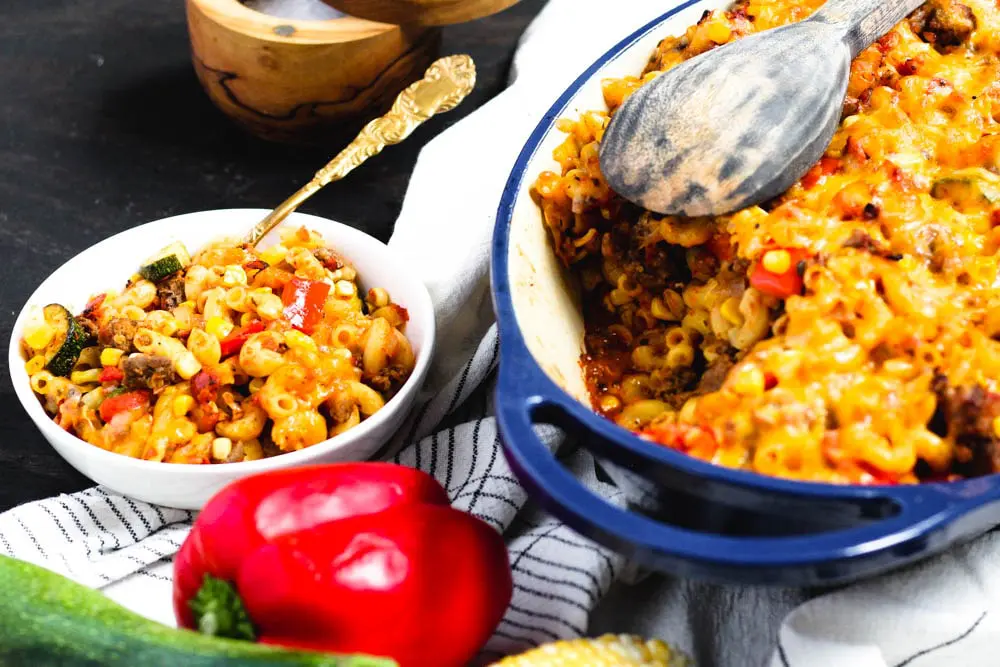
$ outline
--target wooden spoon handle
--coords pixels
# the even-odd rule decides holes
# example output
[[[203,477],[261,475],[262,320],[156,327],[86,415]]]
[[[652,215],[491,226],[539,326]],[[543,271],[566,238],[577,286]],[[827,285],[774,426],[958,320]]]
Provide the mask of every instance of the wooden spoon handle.
[[[920,6],[925,0],[828,0],[824,6],[813,16],[814,20],[827,23],[843,25],[846,30],[845,38],[851,50],[852,58],[857,56],[861,51],[889,32],[895,25]]]

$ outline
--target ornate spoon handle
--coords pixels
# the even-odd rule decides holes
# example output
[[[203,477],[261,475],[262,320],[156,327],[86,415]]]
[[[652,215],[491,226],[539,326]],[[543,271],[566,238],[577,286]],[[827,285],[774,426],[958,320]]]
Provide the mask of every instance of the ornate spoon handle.
[[[465,55],[454,55],[437,60],[428,69],[422,79],[412,84],[399,94],[389,112],[367,124],[350,144],[314,175],[313,179],[276,208],[250,231],[244,242],[254,247],[269,232],[316,192],[329,183],[341,179],[370,158],[378,154],[387,146],[401,143],[420,125],[435,115],[452,110],[462,102],[475,86],[476,72],[472,59]]]

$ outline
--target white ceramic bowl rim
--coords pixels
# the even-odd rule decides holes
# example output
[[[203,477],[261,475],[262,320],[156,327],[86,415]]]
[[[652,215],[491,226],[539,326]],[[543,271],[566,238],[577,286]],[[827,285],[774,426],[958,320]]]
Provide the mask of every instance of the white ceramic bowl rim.
[[[317,452],[335,450],[374,431],[389,418],[389,414],[404,395],[417,391],[428,369],[433,353],[435,334],[434,308],[429,294],[414,270],[387,246],[368,234],[339,222],[303,213],[294,213],[281,225],[318,223],[324,226],[336,225],[344,236],[354,236],[362,243],[387,256],[386,266],[392,266],[391,272],[411,276],[420,285],[415,302],[400,304],[407,309],[411,321],[418,317],[425,331],[425,343],[416,353],[416,365],[408,379],[383,409],[341,434],[310,447],[255,461],[218,464],[180,464],[143,460],[104,450],[83,440],[59,427],[46,412],[30,386],[20,349],[20,340],[24,325],[33,307],[46,305],[37,296],[73,263],[86,261],[86,256],[95,250],[131,236],[140,237],[151,228],[209,215],[229,213],[263,218],[269,211],[265,209],[221,209],[182,214],[154,221],[125,230],[82,251],[66,262],[36,288],[15,320],[10,339],[8,359],[10,376],[15,392],[28,415],[40,430],[50,438],[57,438],[75,448],[86,448],[88,455],[120,468],[124,466],[139,474],[155,469],[160,475],[167,471],[185,476],[214,475],[221,464],[229,472],[238,473],[243,476],[296,465],[303,459],[312,459]],[[144,249],[139,254],[144,257],[157,249]],[[365,275],[359,275],[359,283],[365,282]],[[106,289],[117,289],[116,285],[109,285]],[[123,265],[123,274],[129,269]]]

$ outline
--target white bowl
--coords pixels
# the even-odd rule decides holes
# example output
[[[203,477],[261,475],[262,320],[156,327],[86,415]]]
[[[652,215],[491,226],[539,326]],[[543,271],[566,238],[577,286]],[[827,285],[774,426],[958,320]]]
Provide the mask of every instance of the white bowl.
[[[351,226],[296,212],[281,225],[305,226],[316,231],[356,267],[361,287],[384,287],[395,301],[407,309],[410,316],[405,332],[414,349],[417,365],[399,392],[378,412],[347,432],[308,448],[258,461],[209,465],[172,464],[142,460],[105,451],[80,439],[55,425],[30,387],[19,343],[29,310],[57,301],[78,314],[91,296],[109,289],[122,289],[140,259],[176,240],[182,241],[192,252],[219,237],[241,237],[269,211],[261,209],[231,209],[193,213],[159,220],[127,230],[93,246],[65,263],[36,289],[14,323],[9,349],[9,368],[14,389],[22,405],[46,440],[76,469],[99,484],[136,499],[165,506],[184,509],[200,509],[222,486],[248,475],[305,464],[367,459],[376,453],[397,430],[411,408],[426,375],[433,352],[435,333],[434,310],[428,291],[415,272],[383,243]],[[276,229],[260,243],[264,247],[277,240]]]

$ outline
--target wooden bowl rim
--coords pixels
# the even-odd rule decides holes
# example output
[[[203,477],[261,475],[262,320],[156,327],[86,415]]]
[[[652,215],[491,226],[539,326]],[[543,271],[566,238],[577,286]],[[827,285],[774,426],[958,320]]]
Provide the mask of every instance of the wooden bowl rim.
[[[265,41],[279,42],[283,44],[298,44],[309,45],[339,43],[359,41],[400,29],[397,25],[378,22],[347,15],[330,20],[304,20],[276,17],[251,9],[238,0],[187,0],[214,22],[241,34]],[[293,35],[282,35],[275,30],[284,26],[295,27]]]

